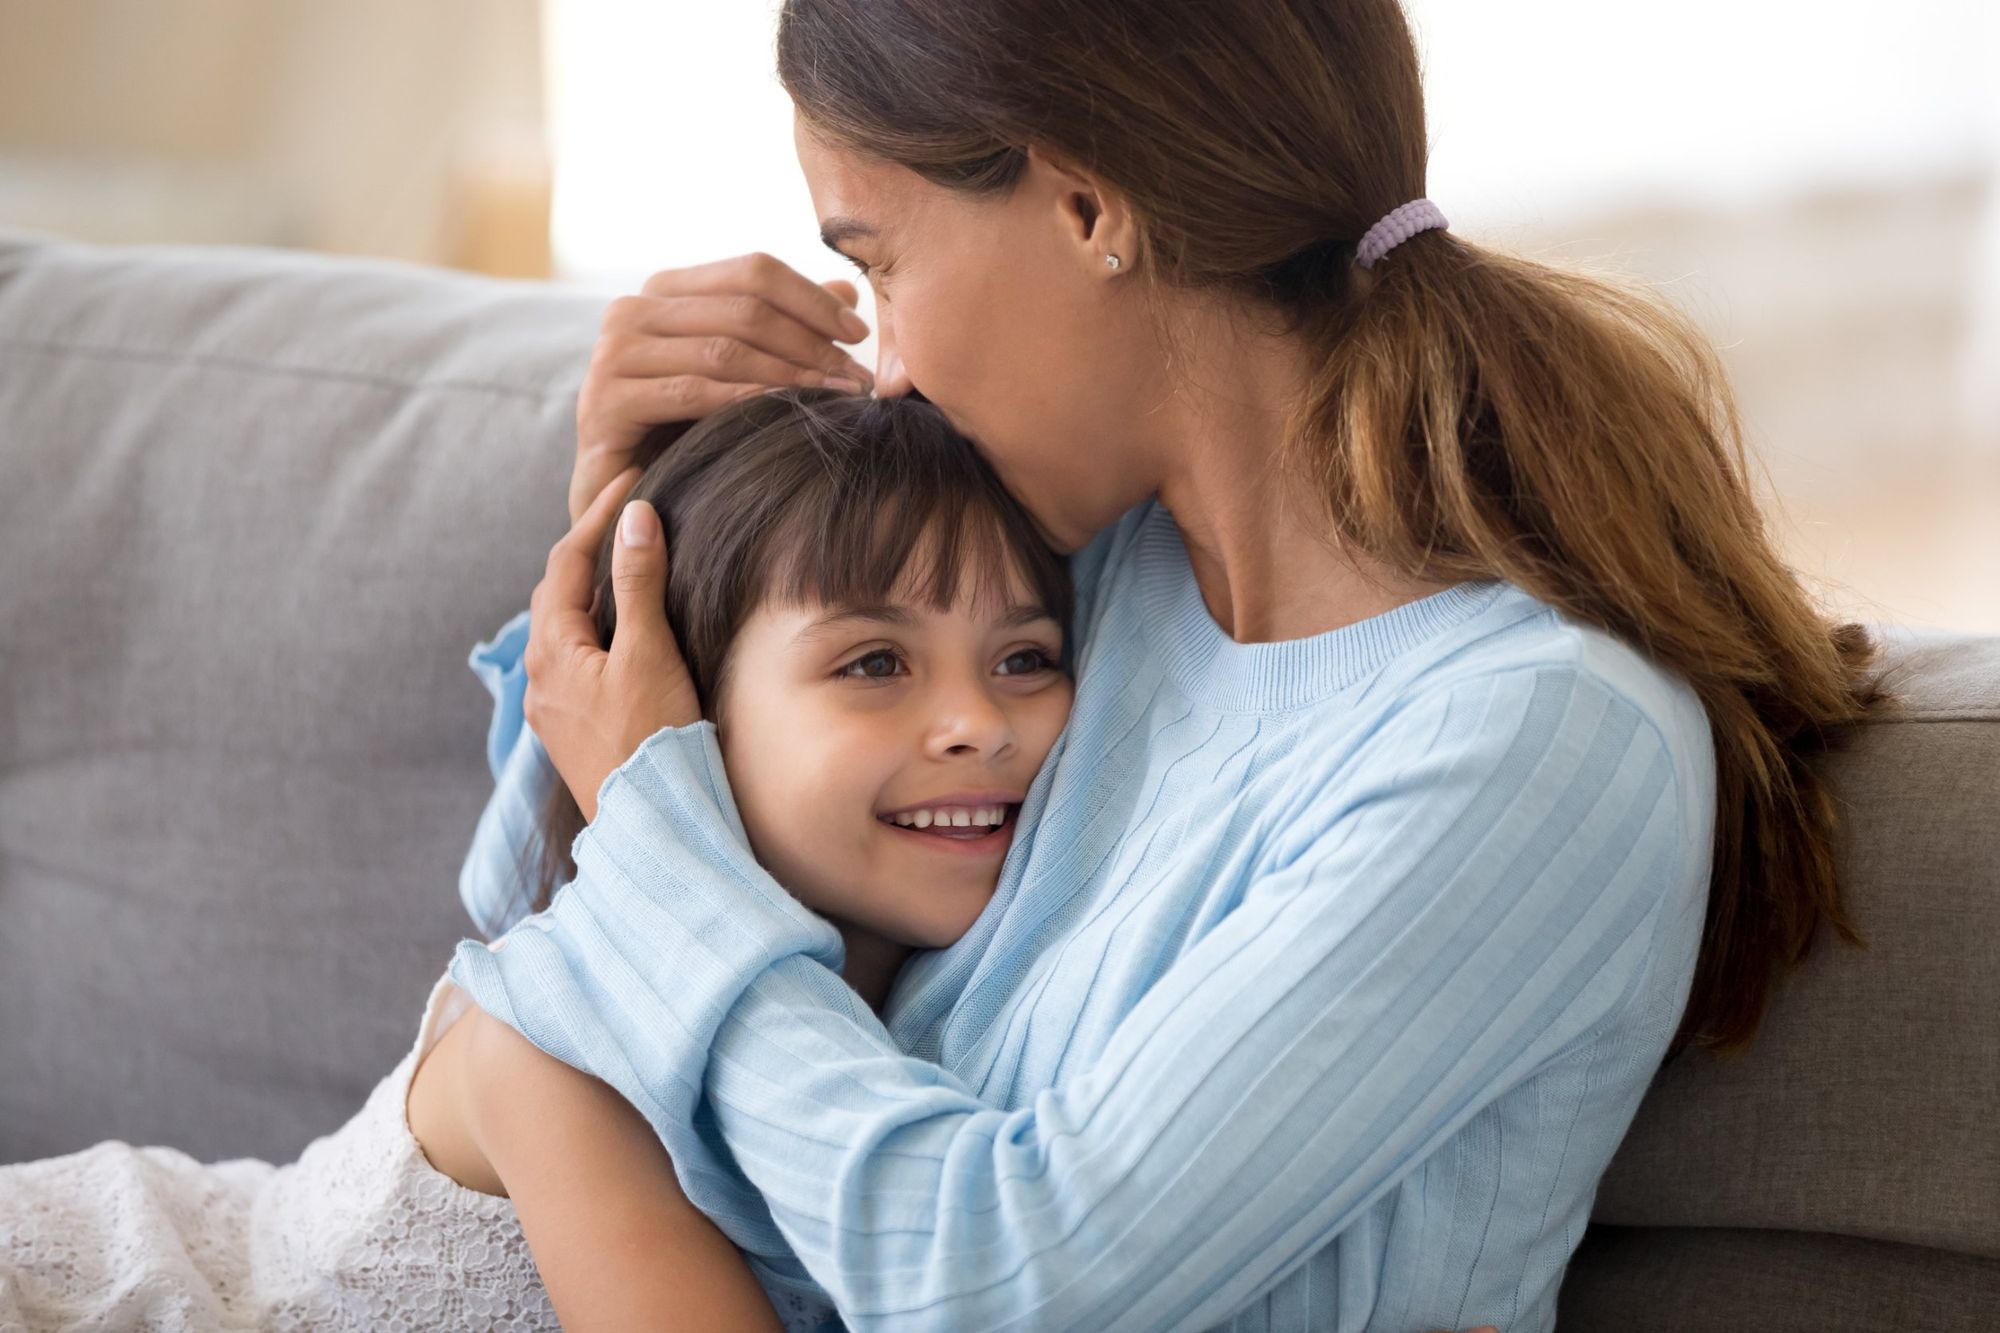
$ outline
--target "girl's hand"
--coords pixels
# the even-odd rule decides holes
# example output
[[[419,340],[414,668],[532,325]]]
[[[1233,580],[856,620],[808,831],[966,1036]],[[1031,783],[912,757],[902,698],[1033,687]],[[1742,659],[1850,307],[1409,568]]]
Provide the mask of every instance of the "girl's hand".
[[[595,818],[597,793],[610,774],[634,754],[642,741],[662,729],[700,721],[699,699],[664,613],[667,555],[659,521],[650,504],[638,500],[625,507],[636,522],[638,545],[627,544],[632,528],[623,522],[614,548],[612,580],[617,622],[609,652],[600,646],[592,615],[594,578],[600,546],[641,471],[630,467],[611,478],[566,535],[552,547],[545,574],[530,597],[530,636],[522,657],[528,679],[522,712],[588,821]]]
[[[760,253],[652,275],[637,295],[617,298],[608,307],[578,401],[577,459],[568,496],[573,524],[610,478],[627,467],[650,463],[639,448],[656,426],[693,422],[731,401],[776,387],[833,387],[864,393],[874,376],[834,343],[863,341],[869,330],[853,309],[858,296],[852,283],[838,281],[817,285],[775,258]],[[680,432],[653,437],[653,452]]]

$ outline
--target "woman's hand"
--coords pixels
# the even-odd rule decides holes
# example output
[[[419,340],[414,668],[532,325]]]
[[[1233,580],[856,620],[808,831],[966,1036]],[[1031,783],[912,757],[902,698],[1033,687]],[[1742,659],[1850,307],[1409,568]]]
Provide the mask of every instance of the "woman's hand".
[[[607,310],[579,398],[577,456],[568,498],[573,524],[610,478],[630,466],[650,463],[639,448],[656,426],[692,422],[736,399],[779,386],[835,387],[864,393],[874,376],[834,343],[863,341],[869,330],[852,308],[858,296],[852,283],[837,281],[817,285],[777,259],[760,253],[652,275],[638,295],[619,297]]]
[[[600,645],[592,613],[597,553],[623,498],[642,474],[635,467],[613,475],[570,530],[551,550],[544,575],[530,597],[530,636],[522,657],[527,678],[522,712],[588,821],[595,818],[597,794],[605,779],[635,753],[641,742],[662,729],[700,721],[699,699],[664,613],[667,554],[657,514],[644,500],[631,502],[614,548],[612,580],[617,622],[609,652]]]

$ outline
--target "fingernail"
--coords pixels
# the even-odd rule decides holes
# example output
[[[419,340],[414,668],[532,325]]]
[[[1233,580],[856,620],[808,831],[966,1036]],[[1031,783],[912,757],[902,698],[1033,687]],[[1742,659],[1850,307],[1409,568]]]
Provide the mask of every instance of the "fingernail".
[[[843,310],[840,322],[842,329],[852,338],[858,339],[865,338],[869,331],[867,325],[854,310]]]
[[[859,394],[864,392],[865,386],[857,380],[842,376],[829,376],[826,380],[826,386],[851,394]]]
[[[620,528],[622,540],[627,547],[649,546],[657,529],[657,516],[649,503],[641,500],[629,501],[623,512]]]

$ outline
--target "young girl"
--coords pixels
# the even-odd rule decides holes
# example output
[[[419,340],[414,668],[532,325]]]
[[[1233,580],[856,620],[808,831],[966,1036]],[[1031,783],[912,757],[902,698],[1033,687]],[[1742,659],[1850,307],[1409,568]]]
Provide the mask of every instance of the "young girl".
[[[654,462],[627,496],[655,506],[674,556],[666,606],[708,720],[715,722],[748,847],[805,905],[833,922],[845,942],[844,979],[878,1011],[899,967],[914,950],[946,946],[963,934],[991,897],[1025,794],[1068,719],[1072,688],[1062,660],[1071,599],[1066,565],[971,447],[928,403],[804,391],[753,396],[707,419]],[[203,1165],[172,1149],[110,1142],[64,1157],[0,1168],[0,1328],[552,1328],[557,1325],[789,1329],[839,1325],[830,1308],[778,1287],[767,1294],[737,1250],[680,1192],[674,1166],[641,1116],[604,1084],[538,1051],[441,978],[431,993],[414,1046],[349,1122],[284,1167],[247,1159]],[[535,908],[575,872],[566,851],[583,818],[559,781],[546,806]],[[537,1210],[543,1234],[524,1234],[512,1202],[530,1194],[591,1202],[566,1214]],[[616,632],[608,531],[599,553],[597,627],[604,643]]]

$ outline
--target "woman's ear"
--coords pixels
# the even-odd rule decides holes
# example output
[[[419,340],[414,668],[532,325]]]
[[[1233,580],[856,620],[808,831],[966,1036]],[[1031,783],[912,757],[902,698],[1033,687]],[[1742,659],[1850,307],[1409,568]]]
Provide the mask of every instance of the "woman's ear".
[[[1029,172],[1052,201],[1058,227],[1076,245],[1080,259],[1095,270],[1115,271],[1129,266],[1136,253],[1137,230],[1128,201],[1123,194],[1083,167],[1033,144],[1027,150]],[[1118,265],[1107,264],[1107,256],[1119,256]]]

